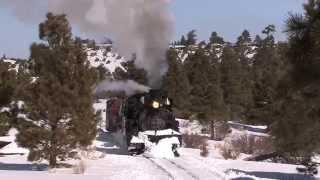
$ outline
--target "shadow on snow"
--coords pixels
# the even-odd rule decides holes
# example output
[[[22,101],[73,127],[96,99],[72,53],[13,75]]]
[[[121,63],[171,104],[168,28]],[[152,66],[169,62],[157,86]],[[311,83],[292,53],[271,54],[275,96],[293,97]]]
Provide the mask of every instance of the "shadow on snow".
[[[6,163],[0,163],[0,170],[13,171],[43,171],[47,170],[48,166],[49,165],[43,164],[36,164],[38,165],[30,164],[22,164]]]
[[[99,129],[98,136],[96,139],[97,141],[102,142],[103,142],[102,147],[101,145],[97,147],[96,146],[96,150],[106,154],[126,155],[128,155],[127,147],[123,142],[125,141],[123,137],[119,134],[117,134],[109,132],[105,132]]]
[[[232,171],[238,173],[242,173],[247,175],[254,176],[258,178],[274,179],[287,180],[315,180],[316,178],[307,175],[295,173],[289,173],[275,172],[271,172],[253,171],[244,171],[236,169],[231,169],[228,171]],[[237,178],[233,178],[232,180],[253,180],[253,178],[247,177],[241,177]]]

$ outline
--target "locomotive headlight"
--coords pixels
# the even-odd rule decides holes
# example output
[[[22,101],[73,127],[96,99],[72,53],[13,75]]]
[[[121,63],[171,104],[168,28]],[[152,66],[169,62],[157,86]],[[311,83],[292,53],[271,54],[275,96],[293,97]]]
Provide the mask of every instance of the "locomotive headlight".
[[[170,100],[167,98],[165,102],[166,105],[170,106],[171,104]]]
[[[152,106],[153,108],[158,109],[160,107],[160,103],[156,101],[153,101]]]

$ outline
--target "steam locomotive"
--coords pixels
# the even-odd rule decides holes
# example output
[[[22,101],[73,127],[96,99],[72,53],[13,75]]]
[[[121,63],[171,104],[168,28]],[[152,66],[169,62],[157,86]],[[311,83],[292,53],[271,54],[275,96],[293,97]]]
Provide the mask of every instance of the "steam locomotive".
[[[160,90],[151,90],[147,93],[143,93],[137,94],[125,99],[116,98],[112,99],[107,102],[107,118],[106,129],[111,132],[121,132],[121,133],[125,139],[129,154],[141,154],[147,149],[150,144],[156,144],[161,140],[167,138],[173,138],[178,140],[172,143],[172,150],[175,156],[179,156],[177,149],[181,144],[181,135],[179,132],[179,124],[176,120],[172,108],[172,100],[168,97],[166,93]]]

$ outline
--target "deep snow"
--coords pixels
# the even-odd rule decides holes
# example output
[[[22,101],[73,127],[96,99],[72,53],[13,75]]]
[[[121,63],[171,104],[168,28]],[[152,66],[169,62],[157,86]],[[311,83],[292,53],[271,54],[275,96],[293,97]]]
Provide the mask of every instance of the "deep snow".
[[[217,180],[222,179],[304,179],[308,180],[313,178],[297,173],[294,165],[269,163],[265,162],[251,162],[240,160],[224,160],[216,146],[222,142],[213,141],[209,141],[209,155],[207,158],[201,157],[199,149],[194,149],[180,148],[179,152],[181,156],[177,158],[149,156],[144,155],[136,156],[128,156],[119,142],[115,140],[116,135],[101,130],[93,144],[94,151],[82,156],[83,161],[86,168],[84,174],[75,174],[73,169],[59,169],[47,171],[47,163],[35,165],[27,161],[27,154],[21,155],[0,156],[0,178],[5,180],[9,179],[14,180],[22,179],[27,180],[41,180],[46,179],[51,180],[55,180],[59,179],[64,180],[90,180],[95,179],[99,180],[112,179],[144,179],[148,180],[152,179],[157,180],[174,179],[178,180],[199,179]],[[4,149],[6,153],[15,152],[28,152],[24,149],[21,149],[14,143],[16,130],[11,130],[8,136],[0,137],[0,140],[4,140],[14,142]],[[152,155],[160,155],[164,153],[166,156],[168,152],[163,152],[162,147],[166,147],[170,141],[165,140],[157,145],[160,151],[154,150]],[[76,165],[79,160],[68,160],[67,163]]]

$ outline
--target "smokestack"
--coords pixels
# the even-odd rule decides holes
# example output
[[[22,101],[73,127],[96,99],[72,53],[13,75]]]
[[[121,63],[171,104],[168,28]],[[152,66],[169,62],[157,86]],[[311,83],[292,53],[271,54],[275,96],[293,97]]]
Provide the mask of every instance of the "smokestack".
[[[82,32],[92,35],[103,36],[106,34],[111,35],[115,43],[115,48],[122,54],[127,57],[131,57],[134,52],[137,56],[136,65],[140,68],[144,68],[148,73],[149,82],[151,87],[156,88],[160,87],[161,78],[166,72],[168,67],[165,56],[173,31],[173,19],[169,11],[169,6],[170,0],[46,0],[30,0],[26,1],[16,0],[0,0],[0,6],[5,5],[14,11],[20,19],[31,21],[38,17],[38,14],[46,10],[58,14],[65,13],[72,24],[78,26]],[[31,16],[27,16],[28,13],[18,14],[21,12],[40,12]],[[47,2],[47,6],[43,5],[43,2]]]

